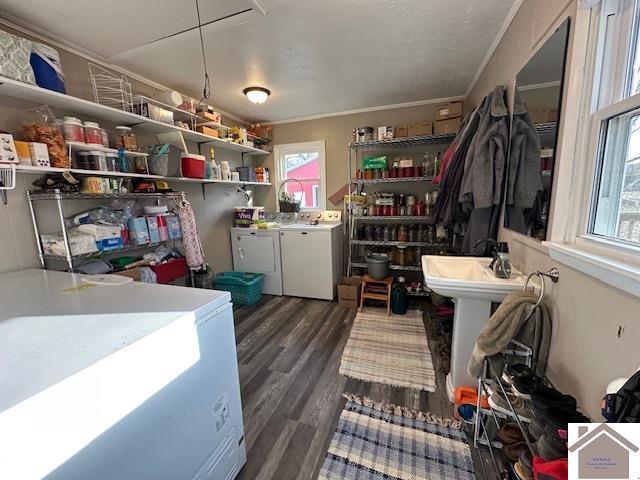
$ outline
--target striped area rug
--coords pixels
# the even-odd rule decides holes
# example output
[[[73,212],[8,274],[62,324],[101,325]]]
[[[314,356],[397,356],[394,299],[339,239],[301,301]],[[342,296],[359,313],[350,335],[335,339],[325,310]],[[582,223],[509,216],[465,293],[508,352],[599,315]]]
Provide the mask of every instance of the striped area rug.
[[[475,479],[472,457],[464,433],[460,430],[378,411],[372,408],[348,401],[341,414],[338,425],[331,442],[324,462],[317,480],[432,480],[470,480]]]
[[[422,310],[410,310],[404,315],[386,315],[386,309],[366,308],[356,314],[353,326],[342,356],[339,373],[345,376],[369,382],[373,382],[434,392],[436,388],[434,370],[422,318]]]

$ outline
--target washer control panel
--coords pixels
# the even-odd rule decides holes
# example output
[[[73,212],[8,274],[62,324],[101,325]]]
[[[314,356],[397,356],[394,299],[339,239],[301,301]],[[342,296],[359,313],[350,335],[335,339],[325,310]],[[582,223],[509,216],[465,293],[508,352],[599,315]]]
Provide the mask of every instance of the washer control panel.
[[[265,220],[268,222],[275,222],[279,224],[288,224],[297,223],[299,216],[299,214],[294,212],[265,212]]]
[[[308,211],[302,212],[298,214],[298,219],[304,222],[316,221],[321,222],[342,222],[342,211],[338,210],[326,210],[324,211]]]

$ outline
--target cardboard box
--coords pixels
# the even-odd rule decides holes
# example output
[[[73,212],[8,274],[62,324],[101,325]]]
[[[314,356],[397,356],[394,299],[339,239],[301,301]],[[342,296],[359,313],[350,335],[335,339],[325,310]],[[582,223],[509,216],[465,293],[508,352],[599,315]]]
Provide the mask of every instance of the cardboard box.
[[[338,293],[338,306],[345,308],[358,308],[360,303],[360,298],[362,277],[356,276],[350,277],[343,277],[337,287]]]
[[[436,120],[443,120],[453,118],[461,117],[463,110],[463,106],[462,102],[451,102],[437,107],[436,114]]]
[[[408,137],[408,126],[401,126],[399,127],[395,127],[395,138],[403,138]]]
[[[423,122],[418,122],[408,126],[408,137],[411,137],[425,135],[431,135],[433,132],[433,123],[430,121],[421,121]]]
[[[140,281],[141,277],[140,271],[140,267],[134,267],[132,268],[120,271],[114,272],[114,274],[131,278],[135,281]]]
[[[221,124],[221,114],[218,112],[214,112],[202,111],[197,113],[197,117],[198,116],[208,121],[210,121],[216,123]]]
[[[382,126],[378,127],[378,132],[377,139],[380,140],[392,140],[394,137],[394,130],[395,130],[393,126]]]
[[[201,125],[196,127],[196,131],[203,134],[208,135],[215,138],[219,138],[219,134],[218,130],[207,126]]]
[[[533,123],[545,123],[548,121],[549,113],[548,109],[541,107],[527,107],[527,110],[530,116]]]
[[[33,166],[42,167],[50,167],[50,159],[48,153],[47,145],[43,143],[29,142],[29,146],[31,161]]]
[[[437,134],[453,134],[457,133],[457,130],[462,120],[459,116],[458,118],[454,118],[443,120],[439,120],[435,122],[434,133]]]
[[[24,141],[15,141],[16,150],[20,164],[25,165],[32,165],[29,143]]]

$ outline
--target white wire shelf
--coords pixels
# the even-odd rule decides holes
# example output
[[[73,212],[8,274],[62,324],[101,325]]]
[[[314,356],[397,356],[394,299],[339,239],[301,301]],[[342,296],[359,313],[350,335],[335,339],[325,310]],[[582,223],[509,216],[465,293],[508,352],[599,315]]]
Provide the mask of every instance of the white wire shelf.
[[[152,244],[138,245],[129,245],[119,248],[111,250],[93,252],[77,255],[71,255],[71,257],[74,261],[78,260],[103,257],[110,255],[116,255],[126,253],[132,251],[145,249],[156,248],[167,243],[182,241],[181,237],[173,239],[169,239]],[[68,261],[65,255],[59,255],[43,254],[43,258],[47,260]]]
[[[16,168],[17,173],[28,174],[35,174],[39,175],[49,173],[61,173],[68,172],[81,175],[90,175],[106,177],[118,177],[135,178],[155,180],[164,180],[170,182],[188,183],[209,184],[245,185],[260,186],[271,186],[271,183],[261,182],[249,182],[225,180],[201,179],[182,177],[167,177],[158,175],[138,173],[81,169],[73,168],[39,167],[26,165],[17,165]]]
[[[395,148],[399,148],[435,144],[443,144],[450,143],[455,138],[455,134],[434,134],[428,135],[400,138],[396,138],[391,140],[380,140],[357,142],[350,142],[350,147],[356,149],[374,149]]]
[[[82,151],[86,152],[95,151],[118,154],[119,150],[99,145],[95,145],[79,142],[65,141],[66,145],[73,153]],[[124,152],[125,156],[130,157],[147,157],[149,153],[137,152],[125,150]]]
[[[176,199],[181,199],[183,196],[183,192],[146,193],[138,193],[134,192],[130,193],[114,194],[91,194],[76,192],[60,192],[56,190],[29,190],[28,193],[32,200],[54,200],[60,198],[66,200],[99,199],[161,199],[165,198]]]
[[[73,113],[77,115],[84,115],[121,125],[126,125],[140,128],[155,133],[164,133],[177,131],[181,133],[187,141],[212,145],[218,148],[253,155],[266,155],[272,153],[255,147],[234,143],[184,128],[154,120],[149,118],[88,100],[60,93],[0,76],[0,95],[3,95],[39,104],[46,104],[53,108],[61,110],[66,113]]]

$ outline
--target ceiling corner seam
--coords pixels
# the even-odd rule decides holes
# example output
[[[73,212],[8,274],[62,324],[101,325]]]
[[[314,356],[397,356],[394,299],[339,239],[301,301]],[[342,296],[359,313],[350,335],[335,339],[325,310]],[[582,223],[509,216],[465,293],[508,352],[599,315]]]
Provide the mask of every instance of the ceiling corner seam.
[[[35,26],[9,15],[4,11],[0,11],[5,17],[0,17],[0,24],[4,25],[31,36],[56,47],[83,58],[88,61],[97,63],[102,66],[123,74],[152,87],[161,90],[172,90],[161,84],[129,70],[118,66],[111,63],[105,58],[87,50],[72,42],[65,40],[54,34],[45,30],[45,35],[36,31]],[[230,113],[216,107],[224,116],[245,125],[253,123],[234,114]]]
[[[465,100],[470,94],[496,50],[503,38],[516,15],[524,0],[516,0],[510,9],[488,50],[478,68],[464,96]]]

